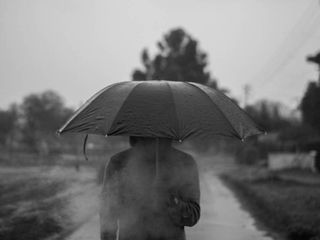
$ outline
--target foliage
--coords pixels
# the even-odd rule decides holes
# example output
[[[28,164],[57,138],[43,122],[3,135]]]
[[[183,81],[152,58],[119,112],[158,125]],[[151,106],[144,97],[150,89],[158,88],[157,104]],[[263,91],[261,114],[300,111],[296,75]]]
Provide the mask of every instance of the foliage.
[[[17,107],[14,105],[13,105],[7,110],[0,110],[0,143],[1,145],[5,145],[7,141],[12,135],[17,123],[18,115]]]
[[[144,70],[137,69],[133,72],[132,77],[133,80],[160,80],[183,81],[187,81],[199,83],[207,85],[216,89],[217,85],[216,80],[212,79],[209,72],[205,69],[208,63],[207,54],[198,49],[198,42],[182,29],[178,28],[172,30],[164,36],[164,37],[158,44],[159,53],[156,54],[154,58],[150,57],[148,52],[145,48],[142,52],[141,58]]]
[[[309,125],[307,125],[303,123],[298,123],[300,124],[294,124],[283,128],[279,135],[279,139],[284,142],[293,141],[298,145],[301,146],[312,140],[317,140],[317,135],[313,128]]]
[[[250,165],[256,164],[260,159],[259,149],[255,146],[251,144],[248,144],[239,148],[235,155],[236,159],[237,162],[241,164]]]
[[[319,134],[320,132],[320,110],[319,112],[320,106],[320,88],[319,83],[315,82],[310,82],[304,95],[301,102],[301,108],[303,116],[303,121],[308,124],[309,124],[316,129]]]
[[[277,233],[287,237],[285,239],[318,239],[320,236],[320,226],[319,228],[320,215],[316,214],[320,206],[320,198],[319,185],[315,184],[311,185],[282,180],[278,177],[271,174],[268,178],[257,175],[255,180],[252,171],[247,173],[244,169],[237,169],[237,173],[229,173],[223,176],[226,183],[233,189],[240,199],[256,218],[267,227]],[[247,180],[244,176],[247,174]]]
[[[72,110],[65,107],[62,98],[56,93],[52,91],[46,91],[39,94],[31,94],[25,97],[21,106],[23,124],[22,125],[22,132],[23,140],[30,148],[34,150],[39,151],[39,146],[50,145],[50,141],[54,138],[54,135],[56,131],[71,114]]]
[[[320,73],[318,82],[314,81],[309,82],[308,86],[304,95],[301,101],[300,107],[301,107],[303,117],[303,121],[307,124],[310,124],[318,133],[319,135],[320,131],[320,110],[319,112],[320,106]],[[307,61],[314,63],[318,66],[320,71],[320,52],[316,55],[307,57]]]
[[[277,131],[286,127],[291,124],[290,120],[280,114],[280,103],[277,103],[271,102],[267,100],[262,100],[255,104],[256,105],[251,105],[247,106],[245,110],[246,110],[249,115],[260,125],[268,132],[275,131]]]

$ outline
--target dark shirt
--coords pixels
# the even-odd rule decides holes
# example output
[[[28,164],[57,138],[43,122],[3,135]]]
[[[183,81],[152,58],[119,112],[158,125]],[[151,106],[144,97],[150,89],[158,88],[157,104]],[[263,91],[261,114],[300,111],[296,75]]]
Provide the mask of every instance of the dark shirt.
[[[156,170],[155,155],[147,153],[138,148],[133,148],[119,153],[112,157],[107,165],[101,198],[100,216],[101,226],[101,240],[116,239],[117,233],[120,240],[181,240],[185,239],[184,226],[192,226],[196,224],[200,216],[200,208],[199,204],[200,196],[198,170],[194,159],[189,155],[171,147],[164,152],[159,151],[159,163]]]

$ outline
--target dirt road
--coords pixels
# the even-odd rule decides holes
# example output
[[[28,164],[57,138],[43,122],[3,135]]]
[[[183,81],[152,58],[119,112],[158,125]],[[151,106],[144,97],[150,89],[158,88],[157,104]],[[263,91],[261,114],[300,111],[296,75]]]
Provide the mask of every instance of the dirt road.
[[[255,226],[254,221],[250,215],[241,208],[240,204],[231,191],[225,187],[222,183],[212,171],[206,172],[201,175],[201,199],[202,215],[200,220],[196,226],[191,228],[186,228],[187,235],[187,239],[193,239],[210,240],[214,239],[223,240],[271,240],[271,238],[266,236],[266,233],[260,230]],[[67,240],[99,240],[99,219],[97,214],[85,224],[71,235]]]

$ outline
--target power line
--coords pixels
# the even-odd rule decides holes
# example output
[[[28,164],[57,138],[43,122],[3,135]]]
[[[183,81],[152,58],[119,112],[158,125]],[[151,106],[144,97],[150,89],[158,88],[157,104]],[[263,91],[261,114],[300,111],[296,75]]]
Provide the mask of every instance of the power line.
[[[300,44],[301,47],[307,38],[303,34],[298,35],[297,33],[300,32],[296,29],[306,29],[308,24],[310,25],[310,16],[314,18],[314,13],[310,15],[307,11],[304,16],[308,16],[309,19],[305,19],[298,24],[297,23],[291,32],[287,36],[285,40],[282,45],[278,48],[269,65],[266,66],[257,77],[261,81],[271,80],[277,72],[278,73],[285,66],[290,62],[293,57],[297,52],[297,47],[298,49]]]
[[[259,78],[259,81],[254,84],[260,83],[258,82],[274,79],[274,76],[278,74],[282,69],[285,66],[290,62],[292,57],[297,53],[297,49],[299,49],[303,46],[307,39],[307,37],[302,35],[298,35],[301,31],[301,29],[309,29],[306,34],[310,35],[313,31],[314,26],[317,21],[319,16],[317,16],[318,10],[315,5],[316,1],[312,1],[304,12],[301,18],[297,22],[291,30],[273,56],[261,71],[249,82],[252,82]],[[294,41],[293,39],[298,39]]]
[[[291,41],[296,37],[298,30],[296,29],[304,29],[306,25],[308,25],[310,18],[310,16],[313,17],[315,13],[314,10],[314,6],[313,6],[315,2],[311,2],[311,3],[305,11],[301,18],[299,19],[286,37],[282,43],[276,50],[273,56],[271,59],[262,72],[264,74],[260,74],[260,76],[256,76],[259,78],[266,75],[276,67],[282,59],[286,58],[286,55],[288,55],[293,52],[292,50],[295,43],[295,42]]]
[[[320,23],[320,15],[318,15],[314,20],[310,26],[308,31],[306,32],[306,36],[305,36],[298,41],[297,41],[295,46],[294,47],[279,63],[274,69],[273,71],[272,71],[264,77],[264,81],[262,82],[262,86],[266,86],[265,85],[270,83],[276,79],[275,77],[282,71],[284,67],[285,67],[291,62],[293,58],[299,51],[309,39],[309,37],[313,32],[314,27],[319,25]]]
[[[311,37],[317,28],[320,24],[320,17],[319,10],[318,1],[312,1],[306,9],[301,17],[294,26],[283,42],[277,50],[271,59],[265,67],[260,71],[260,75],[256,78],[252,79],[249,83],[255,81],[253,80],[260,79],[253,84],[259,84],[260,88],[265,85],[270,83],[275,80],[277,75],[291,62],[293,58]],[[279,86],[281,82],[278,81],[272,91],[275,89],[281,89],[281,97],[285,96],[289,97],[289,92]],[[265,90],[268,92],[268,89]]]

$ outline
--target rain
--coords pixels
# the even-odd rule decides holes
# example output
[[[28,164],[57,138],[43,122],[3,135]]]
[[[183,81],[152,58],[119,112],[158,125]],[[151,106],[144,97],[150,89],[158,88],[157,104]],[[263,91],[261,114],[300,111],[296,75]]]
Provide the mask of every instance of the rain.
[[[320,217],[318,213],[320,205],[320,48],[319,44],[320,4],[318,0],[302,1],[232,0],[197,1],[134,1],[69,0],[65,1],[39,0],[28,2],[21,0],[0,0],[0,236],[1,240],[31,239],[36,240],[187,240],[191,239],[246,240],[320,240]]]

